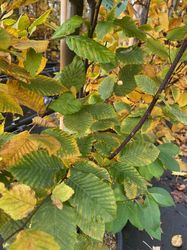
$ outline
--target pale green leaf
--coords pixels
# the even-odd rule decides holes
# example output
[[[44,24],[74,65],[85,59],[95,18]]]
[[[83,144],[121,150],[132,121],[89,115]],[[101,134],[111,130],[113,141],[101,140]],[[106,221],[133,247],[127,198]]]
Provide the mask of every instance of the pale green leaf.
[[[169,192],[162,188],[158,187],[153,187],[148,190],[151,194],[151,195],[153,198],[160,206],[165,207],[174,206],[174,202],[170,194],[169,193]]]
[[[131,47],[123,48],[118,48],[116,52],[118,57],[120,60],[122,62],[126,64],[141,64],[143,63],[144,55],[143,50],[140,48],[136,46],[129,46]]]
[[[112,94],[114,86],[115,81],[114,78],[113,78],[109,76],[110,77],[105,78],[101,83],[99,86],[99,90],[98,91],[102,99],[105,100],[109,98]]]
[[[143,75],[136,75],[135,77],[136,83],[139,89],[145,93],[148,94],[153,95],[157,92],[158,88],[158,86],[155,81],[150,78],[150,77]]]
[[[168,49],[158,40],[155,40],[151,38],[148,39],[146,44],[149,50],[154,54],[164,59],[168,59],[169,55],[168,53]]]
[[[187,34],[187,25],[183,25],[185,26],[175,28],[171,30],[167,33],[167,39],[170,40],[174,41],[179,40],[180,40],[184,39]]]
[[[69,200],[74,193],[74,190],[63,182],[62,183],[57,185],[53,190],[52,193],[51,198],[53,201],[57,200],[61,200],[59,201],[63,203],[68,200]]]
[[[52,39],[59,39],[71,34],[75,32],[76,29],[80,27],[83,22],[83,21],[82,17],[75,15],[73,16],[62,24],[60,27],[58,27],[54,34],[53,33]]]

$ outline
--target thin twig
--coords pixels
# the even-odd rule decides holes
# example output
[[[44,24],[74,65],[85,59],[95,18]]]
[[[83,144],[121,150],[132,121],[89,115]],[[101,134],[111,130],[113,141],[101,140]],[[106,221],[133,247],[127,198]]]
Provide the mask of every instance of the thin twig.
[[[113,159],[116,155],[120,153],[121,151],[135,135],[141,128],[151,113],[160,96],[161,93],[165,90],[171,79],[172,75],[176,68],[187,47],[187,37],[183,42],[183,43],[173,62],[170,67],[170,68],[167,73],[158,90],[148,108],[145,113],[141,119],[131,132],[125,139],[121,144],[109,157],[109,159]]]

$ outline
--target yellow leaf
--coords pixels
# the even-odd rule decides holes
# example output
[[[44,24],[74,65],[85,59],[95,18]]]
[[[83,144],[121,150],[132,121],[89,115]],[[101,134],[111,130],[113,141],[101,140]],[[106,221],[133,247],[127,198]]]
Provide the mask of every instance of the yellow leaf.
[[[0,183],[0,192],[1,196],[0,201],[0,208],[6,213],[13,219],[15,220],[19,220],[28,216],[29,213],[32,212],[35,206],[37,201],[35,197],[35,192],[28,186],[21,184],[15,185],[9,190],[6,189],[3,183]]]
[[[7,83],[8,89],[8,94],[9,94],[21,105],[23,105],[35,111],[40,114],[44,113],[46,108],[45,109],[44,101],[43,97],[34,92],[22,87],[17,81],[12,80]],[[28,97],[29,95],[29,99]]]
[[[183,107],[187,105],[187,93],[181,93],[179,99],[178,98],[178,103],[180,107]]]
[[[10,245],[9,250],[60,250],[60,249],[59,245],[55,242],[54,237],[49,234],[41,231],[27,230],[23,230],[25,231],[21,231],[17,236],[16,240]]]
[[[62,203],[70,199],[73,194],[74,194],[74,191],[70,186],[66,185],[64,182],[60,184],[55,187],[52,193],[52,194],[51,198],[54,204],[56,204],[60,202]]]
[[[46,67],[47,59],[48,58],[42,57],[42,59],[39,67],[36,73],[36,75],[40,74],[44,69]]]
[[[160,25],[163,29],[163,30],[167,31],[169,28],[169,24],[168,13],[164,12],[160,12],[159,15]]]
[[[34,117],[33,120],[32,119],[34,125],[37,125],[43,127],[49,128],[53,128],[57,127],[57,124],[56,126],[55,121],[51,116],[47,116],[42,118],[43,117],[36,116],[38,117]]]
[[[46,51],[49,43],[49,41],[45,40],[37,40],[21,39],[23,40],[19,39],[14,39],[12,43],[12,46],[17,49],[21,50],[25,50],[31,48],[33,48],[37,53],[41,53]]]
[[[36,145],[32,143],[29,139],[29,135],[28,131],[24,131],[26,132],[23,132],[14,136],[11,140],[4,144],[0,151],[0,157],[2,157],[3,161],[3,167],[7,168],[8,167],[15,164],[16,162],[26,154],[31,152],[37,149]]]
[[[137,197],[138,193],[138,187],[134,182],[128,181],[126,180],[124,183],[124,188],[126,195],[128,199],[135,199]]]
[[[23,112],[21,108],[15,99],[13,98],[9,95],[5,93],[0,92],[0,112],[5,113],[5,112],[9,112],[14,114],[15,113],[23,115]]]

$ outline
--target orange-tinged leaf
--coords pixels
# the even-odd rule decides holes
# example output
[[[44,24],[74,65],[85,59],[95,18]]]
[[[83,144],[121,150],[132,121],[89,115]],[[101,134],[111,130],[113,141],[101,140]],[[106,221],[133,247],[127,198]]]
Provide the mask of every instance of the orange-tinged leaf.
[[[0,195],[1,193],[0,202],[0,208],[4,210],[4,212],[8,214],[12,219],[17,220],[27,217],[27,215],[31,212],[32,212],[35,207],[37,201],[35,197],[35,192],[28,186],[21,184],[16,184],[9,190],[6,189],[4,184],[0,182]]]

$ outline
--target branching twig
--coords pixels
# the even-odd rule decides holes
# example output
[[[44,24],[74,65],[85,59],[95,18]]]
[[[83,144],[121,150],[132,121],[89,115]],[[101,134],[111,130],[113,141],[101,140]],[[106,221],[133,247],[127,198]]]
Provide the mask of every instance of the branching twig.
[[[176,67],[184,53],[187,47],[187,37],[183,42],[183,43],[173,62],[170,67],[170,68],[167,73],[158,90],[148,108],[145,113],[141,119],[131,132],[125,139],[121,144],[109,157],[109,159],[113,159],[116,155],[120,153],[121,151],[128,143],[141,128],[151,113],[160,96],[160,95],[166,88],[171,79],[172,75],[176,68]]]

